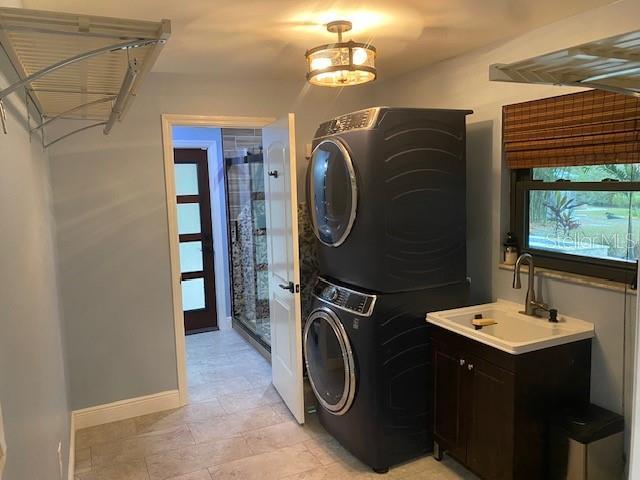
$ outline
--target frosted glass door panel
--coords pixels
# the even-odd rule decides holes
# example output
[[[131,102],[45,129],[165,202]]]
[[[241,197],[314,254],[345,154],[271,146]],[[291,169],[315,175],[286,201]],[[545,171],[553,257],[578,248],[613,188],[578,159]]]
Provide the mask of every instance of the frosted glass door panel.
[[[186,280],[182,281],[183,309],[185,311],[200,309],[205,308],[205,303],[204,278],[198,278],[196,279]]]
[[[178,234],[188,234],[199,233],[201,232],[200,213],[200,205],[197,203],[183,203],[177,205],[178,221]]]
[[[198,241],[193,242],[184,242],[180,243],[180,257],[181,273],[190,272],[198,272],[203,270],[202,242]]]
[[[175,164],[175,171],[176,193],[178,196],[185,195],[198,195],[198,168],[196,164]]]

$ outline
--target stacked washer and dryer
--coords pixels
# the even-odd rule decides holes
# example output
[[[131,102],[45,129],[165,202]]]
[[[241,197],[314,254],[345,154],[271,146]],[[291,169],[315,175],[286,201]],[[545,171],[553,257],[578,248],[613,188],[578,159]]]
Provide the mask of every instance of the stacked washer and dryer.
[[[304,355],[309,379],[318,403],[318,415],[322,424],[347,450],[378,472],[432,450],[433,400],[430,344],[425,317],[426,312],[465,306],[468,301],[468,283],[466,275],[466,136],[465,117],[472,111],[378,107],[351,113],[321,124],[317,131],[307,177],[307,197],[312,225],[317,239],[320,276],[313,289],[313,306],[304,328]]]

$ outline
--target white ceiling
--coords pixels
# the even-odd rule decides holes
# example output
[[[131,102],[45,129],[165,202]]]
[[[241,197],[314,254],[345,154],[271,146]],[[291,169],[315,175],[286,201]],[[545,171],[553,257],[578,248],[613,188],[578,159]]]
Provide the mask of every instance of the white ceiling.
[[[172,23],[172,36],[153,71],[192,74],[203,74],[223,78],[249,78],[253,79],[302,78],[305,72],[304,52],[308,48],[333,41],[336,37],[325,31],[323,24],[335,19],[348,19],[354,23],[354,29],[345,36],[358,41],[370,41],[377,47],[380,78],[386,78],[508,38],[571,15],[613,2],[609,0],[371,0],[364,1],[254,0],[23,0],[24,8],[30,8],[149,20],[170,19]]]

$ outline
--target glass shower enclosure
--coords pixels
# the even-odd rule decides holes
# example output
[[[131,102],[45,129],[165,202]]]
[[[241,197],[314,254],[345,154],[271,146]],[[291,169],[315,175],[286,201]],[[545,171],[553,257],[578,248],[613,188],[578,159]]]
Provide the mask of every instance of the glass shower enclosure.
[[[232,311],[234,327],[242,329],[269,352],[270,348],[269,293],[266,230],[264,171],[263,157],[260,144],[251,146],[245,152],[226,148],[231,140],[237,145],[240,131],[235,132],[225,129],[223,143],[225,150],[225,176],[226,186],[230,268],[232,292]],[[254,135],[254,144],[258,137]]]

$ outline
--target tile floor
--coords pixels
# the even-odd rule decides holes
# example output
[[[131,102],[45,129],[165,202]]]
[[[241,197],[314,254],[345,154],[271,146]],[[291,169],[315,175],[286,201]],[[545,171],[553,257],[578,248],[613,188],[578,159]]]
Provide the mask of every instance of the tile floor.
[[[321,428],[315,415],[308,415],[306,424],[301,427],[294,420],[270,383],[270,364],[227,324],[220,331],[187,336],[187,348],[190,404],[182,408],[152,414],[81,430],[76,433],[76,480],[331,480],[375,478],[433,480],[476,479],[450,458],[438,463],[428,456],[394,468],[385,476],[377,475],[350,455]]]

